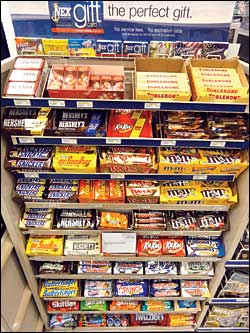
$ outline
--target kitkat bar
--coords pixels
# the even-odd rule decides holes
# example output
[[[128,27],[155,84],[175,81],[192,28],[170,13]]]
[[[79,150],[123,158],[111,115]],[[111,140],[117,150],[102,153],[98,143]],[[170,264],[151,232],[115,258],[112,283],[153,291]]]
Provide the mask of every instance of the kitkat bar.
[[[14,67],[14,69],[18,69],[37,70],[42,70],[44,66],[45,61],[44,58],[36,57],[35,58],[31,57],[18,57],[15,62]]]
[[[138,237],[137,242],[137,255],[140,256],[161,256],[163,253],[163,248],[162,239],[158,237],[150,238],[148,238]]]
[[[185,246],[185,242],[184,238],[163,238],[162,241],[163,254],[166,255],[174,256],[183,257],[186,255]]]

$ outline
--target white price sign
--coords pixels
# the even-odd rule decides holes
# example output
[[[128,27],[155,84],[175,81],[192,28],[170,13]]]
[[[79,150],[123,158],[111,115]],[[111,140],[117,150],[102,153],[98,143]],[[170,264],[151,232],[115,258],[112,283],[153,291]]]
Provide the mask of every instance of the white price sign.
[[[17,106],[31,106],[31,104],[30,100],[14,100],[14,105]]]
[[[117,138],[113,139],[114,138],[106,138],[106,144],[121,144],[121,139]]]
[[[84,101],[77,101],[77,108],[93,108],[93,102],[91,101],[86,101],[88,102]]]
[[[144,108],[147,109],[160,109],[161,107],[161,103],[157,103],[147,102],[144,104]]]
[[[227,142],[221,141],[213,141],[210,143],[210,147],[225,147],[226,143]]]
[[[77,139],[73,138],[62,138],[61,140],[62,144],[77,144]]]
[[[193,178],[193,180],[207,180],[207,175],[194,175]]]
[[[19,142],[23,144],[30,143],[35,143],[35,139],[32,137],[27,137],[23,138],[19,137]]]
[[[161,146],[176,146],[176,141],[174,140],[161,140]]]
[[[39,177],[38,173],[31,172],[29,173],[24,173],[24,177],[27,178],[39,178]]]
[[[48,103],[50,107],[65,107],[65,101],[61,100],[48,100]]]
[[[115,174],[111,174],[111,179],[124,179],[125,177],[125,175],[121,173],[117,173]]]

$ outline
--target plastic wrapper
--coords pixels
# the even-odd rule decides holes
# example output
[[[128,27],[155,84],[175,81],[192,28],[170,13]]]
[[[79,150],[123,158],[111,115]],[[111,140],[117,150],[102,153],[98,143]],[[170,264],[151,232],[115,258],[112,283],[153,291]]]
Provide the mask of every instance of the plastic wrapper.
[[[84,297],[108,297],[112,297],[113,292],[112,291],[112,281],[91,280],[86,280],[85,282],[84,289]]]
[[[63,255],[63,253],[64,237],[60,236],[50,237],[29,236],[28,242],[26,246],[26,254],[29,256],[50,255],[55,256],[59,256]]]
[[[116,282],[115,280],[114,292],[115,296],[121,297],[126,296],[136,297],[136,296],[140,297],[141,296],[143,297],[148,296],[149,290],[149,282],[146,280],[121,280],[117,280]]]

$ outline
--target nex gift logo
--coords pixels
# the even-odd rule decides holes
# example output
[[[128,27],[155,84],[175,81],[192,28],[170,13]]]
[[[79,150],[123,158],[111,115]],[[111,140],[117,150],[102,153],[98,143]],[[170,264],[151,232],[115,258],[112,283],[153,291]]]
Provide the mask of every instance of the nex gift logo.
[[[74,25],[78,28],[93,27],[97,27],[102,21],[100,17],[100,12],[102,8],[98,1],[83,1],[80,3],[76,3],[73,7],[66,6],[67,2],[62,2],[60,6],[60,2],[53,2],[51,10],[51,20],[56,23],[58,23],[62,17],[62,19],[73,19]]]

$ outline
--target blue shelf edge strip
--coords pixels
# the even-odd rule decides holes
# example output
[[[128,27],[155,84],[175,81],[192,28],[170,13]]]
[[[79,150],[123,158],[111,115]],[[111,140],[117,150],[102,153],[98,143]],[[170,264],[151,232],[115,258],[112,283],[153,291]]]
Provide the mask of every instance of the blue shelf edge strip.
[[[196,332],[224,332],[228,333],[239,332],[249,332],[249,328],[241,327],[237,328],[239,327],[201,327],[203,328],[198,328],[197,327]]]
[[[212,103],[186,102],[187,103],[179,102],[171,102],[149,101],[141,101],[119,100],[80,100],[39,98],[35,98],[33,99],[28,99],[31,107],[50,107],[49,101],[64,101],[64,106],[61,107],[70,108],[77,108],[77,102],[88,103],[92,102],[93,106],[90,108],[99,109],[137,109],[139,110],[146,109],[145,103],[152,103],[152,107],[149,108],[152,110],[161,110],[184,111],[192,111],[215,112],[235,112],[244,113],[247,105],[243,104],[234,104]],[[15,105],[14,99],[20,101],[23,99],[13,98],[1,98],[1,106],[5,107],[7,106],[14,107]],[[158,104],[158,106],[154,106],[154,104]]]
[[[216,147],[212,145],[214,141],[208,140],[201,141],[195,140],[183,140],[153,139],[152,140],[148,139],[127,139],[119,138],[121,143],[111,143],[107,140],[111,140],[114,138],[94,138],[90,137],[86,138],[73,138],[72,136],[72,140],[76,140],[74,144],[85,145],[104,146],[108,146],[112,145],[125,146],[162,147],[181,147],[186,148],[190,147],[199,148],[207,148],[216,149]],[[30,142],[23,143],[23,137],[16,137],[17,144],[29,144],[52,145],[56,145],[65,144],[62,139],[67,139],[67,137],[64,138],[60,137],[46,138],[48,137],[36,137],[34,138],[31,136]],[[247,149],[249,146],[249,141],[221,141],[226,145],[223,147],[219,147],[219,149]],[[216,141],[217,144],[220,144],[220,141]]]
[[[209,300],[209,304],[213,305],[214,304],[249,304],[249,298],[241,298],[243,299],[239,298],[213,298]]]
[[[242,267],[243,266],[249,267],[249,260],[230,260],[225,263],[225,267],[236,266]]]
[[[91,180],[95,180],[99,179],[106,180],[116,179],[121,180],[153,180],[164,181],[191,180],[195,180],[228,181],[234,181],[234,175],[204,175],[207,178],[202,178],[203,175],[173,175],[155,174],[126,174],[122,173],[106,174],[105,173],[101,174],[100,173],[94,174],[68,173],[58,173],[54,172],[46,173],[37,172],[35,170],[31,172],[21,173],[16,173],[17,178],[30,177],[35,177],[47,179],[53,178],[60,179],[68,179]]]

